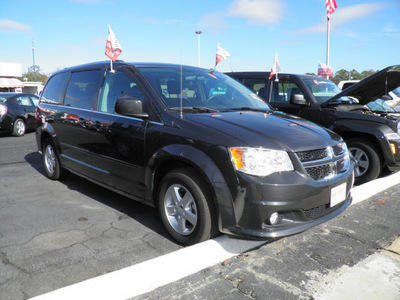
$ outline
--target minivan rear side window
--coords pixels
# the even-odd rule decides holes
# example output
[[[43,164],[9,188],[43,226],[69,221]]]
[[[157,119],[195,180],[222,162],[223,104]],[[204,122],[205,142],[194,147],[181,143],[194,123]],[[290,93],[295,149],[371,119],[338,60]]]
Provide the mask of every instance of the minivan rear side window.
[[[47,83],[42,95],[41,100],[43,102],[57,104],[61,104],[62,100],[65,84],[68,78],[69,74],[68,72],[64,72],[58,74],[51,77]]]
[[[89,71],[76,72],[72,73],[67,88],[65,98],[64,105],[78,108],[87,109],[91,109],[92,105],[92,101],[97,94],[98,87],[98,83],[100,80],[100,75],[103,73],[99,70],[93,70]]]

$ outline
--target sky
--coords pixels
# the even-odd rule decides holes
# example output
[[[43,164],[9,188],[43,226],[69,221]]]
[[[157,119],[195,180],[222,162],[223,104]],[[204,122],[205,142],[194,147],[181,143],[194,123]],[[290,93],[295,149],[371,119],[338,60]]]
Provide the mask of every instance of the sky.
[[[215,66],[216,49],[218,44],[232,55],[217,65],[217,71],[270,71],[276,52],[278,56],[281,72],[300,73],[317,73],[318,63],[327,63],[327,28],[325,0],[149,0],[145,1],[125,0],[0,0],[0,62],[21,63],[23,73],[33,64],[32,39],[34,43],[34,58],[42,73],[49,74],[63,68],[90,62],[108,60],[104,53],[109,24],[121,44],[122,52],[118,59],[128,62],[162,62],[198,66],[198,43],[200,37],[200,66],[209,69]],[[336,71],[343,69],[350,71],[379,70],[390,65],[400,64],[400,0],[336,0],[338,7],[331,16],[330,23],[329,65]],[[202,31],[199,37],[196,31]]]

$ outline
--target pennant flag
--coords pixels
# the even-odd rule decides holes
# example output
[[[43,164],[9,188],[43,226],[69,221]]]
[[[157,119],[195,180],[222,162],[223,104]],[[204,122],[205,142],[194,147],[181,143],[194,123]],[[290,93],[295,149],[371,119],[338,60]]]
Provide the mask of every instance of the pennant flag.
[[[269,79],[270,79],[276,74],[280,71],[280,67],[278,57],[277,51],[273,62],[273,63],[270,74]]]
[[[337,3],[336,5],[336,0],[326,0],[327,19],[330,20],[330,15],[334,12],[337,7],[338,9]]]
[[[109,32],[107,41],[106,46],[105,55],[111,59],[113,61],[115,61],[122,51],[122,49],[114,33],[110,27],[110,25],[108,25],[108,30]]]
[[[216,57],[216,62],[215,66],[216,68],[217,64],[229,57],[230,57],[230,54],[225,50],[221,48],[219,44],[218,43]]]
[[[333,72],[333,68],[330,67],[322,63],[319,63],[318,68],[318,76],[332,76]]]

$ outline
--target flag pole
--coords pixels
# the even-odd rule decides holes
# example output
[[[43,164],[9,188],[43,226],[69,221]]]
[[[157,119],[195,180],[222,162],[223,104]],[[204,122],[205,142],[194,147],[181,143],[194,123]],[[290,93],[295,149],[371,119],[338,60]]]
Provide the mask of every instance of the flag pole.
[[[326,61],[326,65],[329,66],[329,54],[330,38],[330,19],[331,18],[327,17],[327,44]],[[329,75],[327,75],[326,78],[329,79]]]

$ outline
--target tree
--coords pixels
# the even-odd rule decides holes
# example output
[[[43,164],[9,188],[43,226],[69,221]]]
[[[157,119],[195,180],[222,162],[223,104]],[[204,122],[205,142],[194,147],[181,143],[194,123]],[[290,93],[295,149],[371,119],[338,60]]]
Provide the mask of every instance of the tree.
[[[40,66],[36,65],[34,65],[28,68],[28,72],[24,73],[21,79],[23,81],[25,81],[25,77],[28,81],[35,82],[41,82],[43,85],[47,80],[47,76],[40,73]]]
[[[363,79],[363,76],[354,69],[349,72],[350,74],[351,81],[352,80],[359,80]]]
[[[361,72],[362,77],[365,78],[376,73],[377,72],[371,69],[366,71]]]
[[[337,71],[331,79],[335,84],[337,84],[341,81],[346,80],[350,80],[350,73],[344,69],[340,69],[342,70]]]

